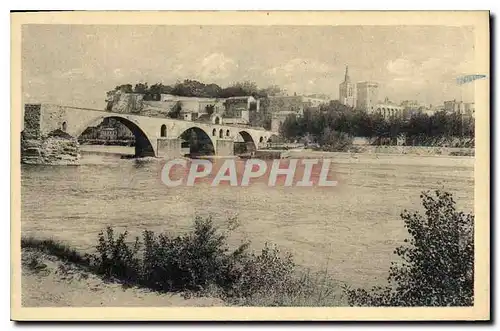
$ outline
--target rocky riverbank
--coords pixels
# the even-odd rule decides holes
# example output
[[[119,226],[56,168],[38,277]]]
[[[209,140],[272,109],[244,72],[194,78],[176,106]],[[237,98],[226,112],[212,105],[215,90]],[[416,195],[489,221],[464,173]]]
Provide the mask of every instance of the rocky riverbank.
[[[68,165],[77,165],[81,157],[78,140],[70,136],[57,134],[35,139],[27,139],[21,138],[21,163],[30,164]]]

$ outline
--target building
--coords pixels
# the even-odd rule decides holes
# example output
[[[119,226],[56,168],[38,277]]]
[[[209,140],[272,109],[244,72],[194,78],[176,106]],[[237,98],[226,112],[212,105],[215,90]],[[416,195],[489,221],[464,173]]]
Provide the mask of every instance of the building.
[[[417,109],[421,106],[419,102],[415,100],[405,100],[400,103],[400,105],[401,107],[411,109]]]
[[[286,110],[282,111],[276,112],[272,114],[271,123],[271,131],[278,132],[280,131],[281,124],[283,123],[288,116],[292,115],[296,115],[298,114],[294,111],[289,111]]]
[[[409,118],[415,115],[423,112],[426,108],[419,103],[418,101],[414,100],[405,100],[400,103],[400,105],[404,110],[404,116],[405,118]]]
[[[302,116],[305,110],[310,104],[304,100],[304,97],[300,96],[268,96],[267,112],[271,114],[275,114],[281,112],[292,112],[300,116]]]
[[[186,112],[190,112],[194,113],[203,114],[210,110],[217,113],[224,111],[224,103],[225,99],[211,98],[178,96],[169,94],[161,94],[159,102],[152,104],[152,106],[159,106],[168,109],[172,108],[174,105],[179,104],[182,110]]]
[[[122,123],[118,122],[117,126],[114,127],[117,129],[117,139],[131,140],[135,139],[135,137],[132,131]]]
[[[388,102],[383,102],[385,103],[380,103],[376,104],[374,112],[380,114],[386,119],[397,117],[400,118],[404,118],[405,116],[405,112],[403,107],[395,105],[395,104]]]
[[[252,96],[240,96],[236,97],[232,97],[225,99],[224,106],[225,106],[224,117],[224,122],[228,123],[226,119],[236,118],[237,119],[241,119],[248,124],[254,123],[257,118],[257,114],[260,110],[260,100],[255,98]]]
[[[428,116],[433,116],[436,112],[440,111],[440,109],[435,107],[431,107],[433,106],[431,105],[427,107],[422,107],[414,113],[409,113],[410,117],[414,114],[419,113],[424,114]]]
[[[344,80],[339,86],[339,101],[343,104],[352,107],[356,107],[356,93],[355,84],[351,83],[351,82],[348,71],[348,66],[346,66],[345,76]]]
[[[457,113],[468,116],[474,116],[475,114],[475,104],[473,103],[465,103],[461,101],[452,100],[450,101],[445,101],[444,104],[444,109],[445,111],[451,113],[449,112]]]
[[[330,99],[313,97],[307,96],[303,96],[302,99],[303,102],[306,107],[307,108],[311,108],[315,109],[320,107],[321,105],[326,104],[330,101]]]
[[[99,133],[99,131],[98,127],[92,126],[87,128],[86,128],[80,136],[79,139],[85,140],[98,139]]]
[[[375,107],[378,101],[378,83],[374,82],[361,82],[356,85],[357,89],[356,100],[356,108],[363,110],[370,113],[375,111]]]
[[[117,129],[113,127],[104,127],[99,130],[99,139],[106,140],[116,140],[117,138]]]
[[[190,110],[181,110],[179,119],[185,120],[188,121],[192,121],[197,119],[197,117],[198,113],[193,112]]]

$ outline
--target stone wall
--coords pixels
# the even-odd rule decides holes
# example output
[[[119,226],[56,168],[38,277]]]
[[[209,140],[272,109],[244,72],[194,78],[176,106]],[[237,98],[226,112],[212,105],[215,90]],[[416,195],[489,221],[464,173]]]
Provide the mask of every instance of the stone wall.
[[[28,139],[38,139],[41,135],[40,121],[41,113],[41,104],[25,104],[24,121],[24,125],[23,136]]]
[[[215,148],[217,157],[218,156],[233,156],[234,154],[234,142],[233,140],[225,139],[217,139],[216,142],[216,148]]]
[[[181,139],[175,138],[158,138],[157,141],[157,156],[160,157],[172,159],[181,156]]]
[[[474,148],[464,148],[442,147],[409,146],[377,146],[369,145],[367,146],[356,146],[350,149],[351,152],[361,153],[365,153],[372,154],[370,153],[391,154],[400,154],[423,155],[465,155],[474,156]]]
[[[56,105],[48,104],[42,104],[42,112],[40,116],[40,133],[41,137],[47,136],[52,132],[56,130],[61,130],[65,131],[64,126],[68,126],[68,118],[67,113],[65,107]]]

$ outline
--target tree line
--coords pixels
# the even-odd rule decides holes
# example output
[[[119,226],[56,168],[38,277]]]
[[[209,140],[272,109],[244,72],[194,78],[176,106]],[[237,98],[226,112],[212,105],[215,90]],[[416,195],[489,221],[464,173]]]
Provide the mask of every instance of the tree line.
[[[165,85],[161,83],[157,83],[150,85],[147,83],[140,82],[133,85],[129,83],[120,85],[115,87],[114,91],[107,92],[109,94],[115,91],[121,91],[125,93],[137,93],[144,94],[144,100],[159,100],[161,94],[170,94],[180,96],[191,97],[224,98],[240,96],[252,96],[262,98],[274,95],[281,93],[281,89],[277,86],[270,86],[266,88],[259,88],[256,83],[248,81],[241,82],[237,82],[227,87],[222,87],[214,83],[206,84],[195,80],[185,79],[184,81],[176,83],[172,85]]]
[[[440,111],[432,115],[428,115],[424,113],[417,113],[406,119],[397,116],[385,119],[380,113],[369,113],[346,106],[337,101],[333,101],[328,104],[320,106],[319,110],[305,109],[303,116],[289,115],[282,124],[280,130],[282,135],[289,140],[295,140],[306,137],[310,138],[315,142],[322,144],[331,137],[338,137],[337,132],[345,136],[374,138],[375,140],[393,142],[398,138],[404,136],[408,144],[423,144],[430,139],[459,137],[474,138],[474,118],[464,118],[459,114]]]

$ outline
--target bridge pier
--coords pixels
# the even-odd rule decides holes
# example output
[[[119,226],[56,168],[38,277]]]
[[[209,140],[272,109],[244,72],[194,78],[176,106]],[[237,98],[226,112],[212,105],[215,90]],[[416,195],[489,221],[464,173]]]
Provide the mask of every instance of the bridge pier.
[[[181,139],[177,138],[158,138],[157,141],[157,157],[168,158],[170,159],[175,158],[181,156]]]
[[[215,152],[217,156],[233,156],[234,154],[234,140],[230,139],[217,139],[216,141]]]

